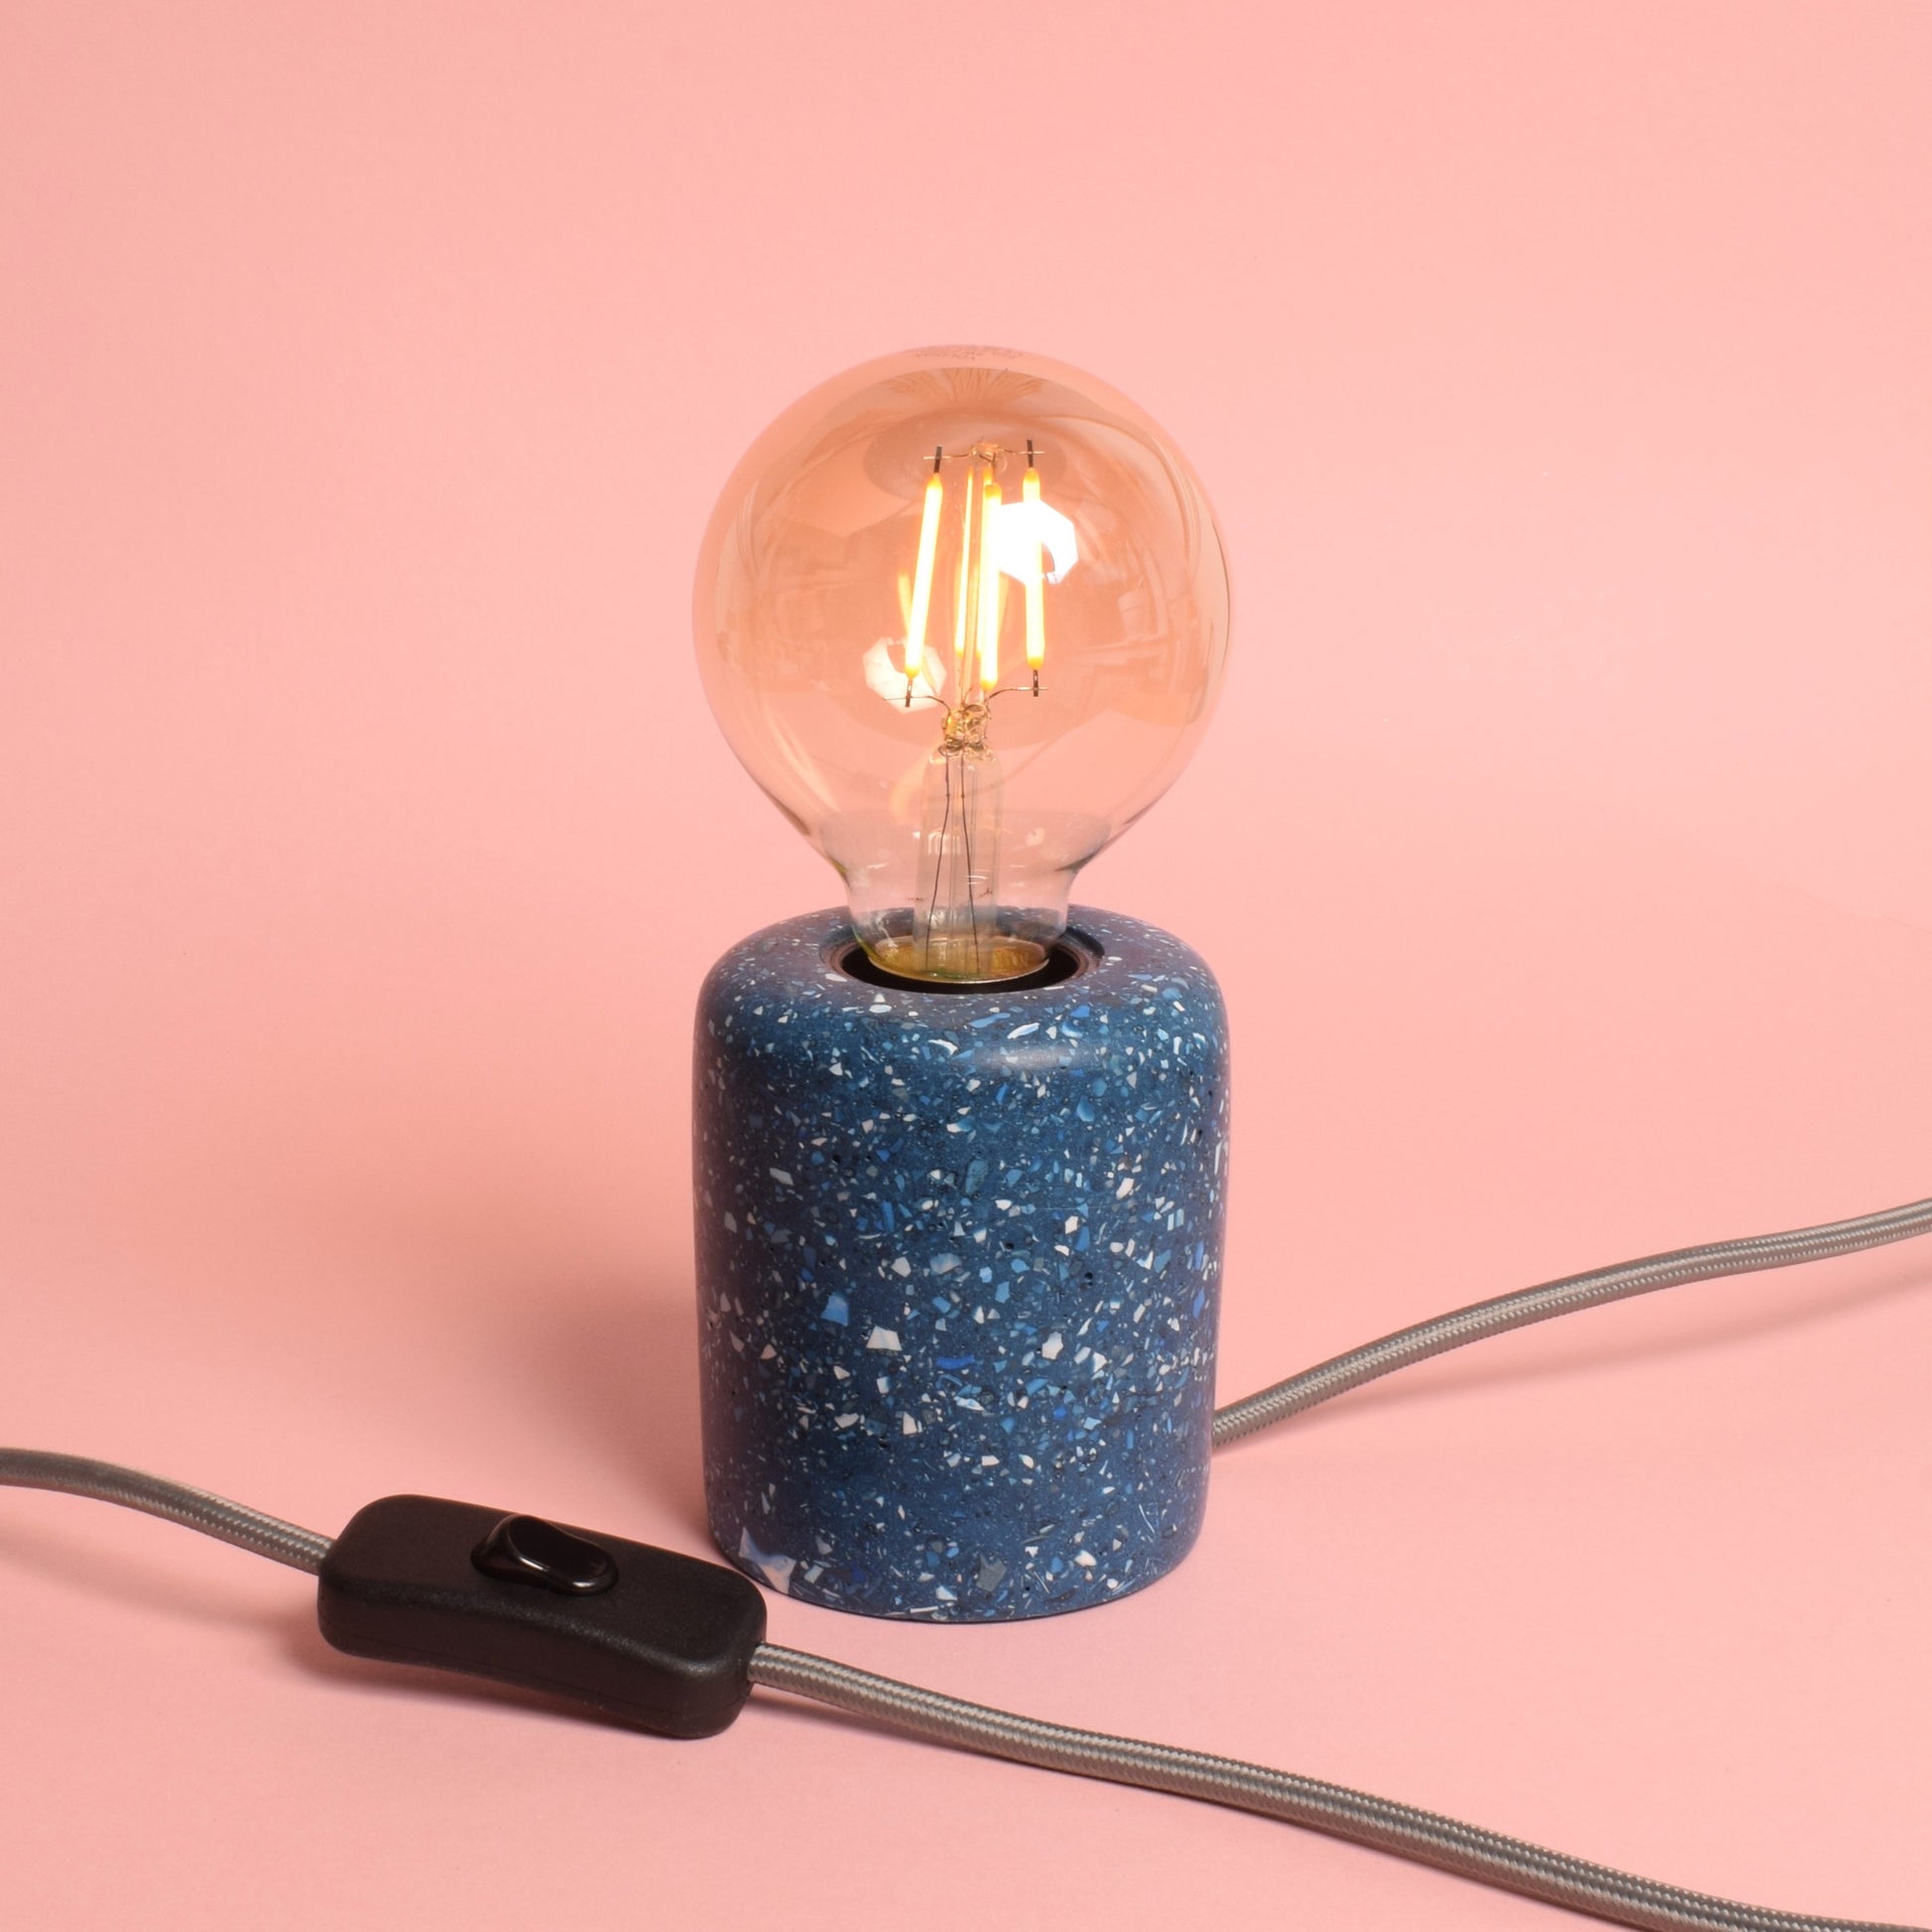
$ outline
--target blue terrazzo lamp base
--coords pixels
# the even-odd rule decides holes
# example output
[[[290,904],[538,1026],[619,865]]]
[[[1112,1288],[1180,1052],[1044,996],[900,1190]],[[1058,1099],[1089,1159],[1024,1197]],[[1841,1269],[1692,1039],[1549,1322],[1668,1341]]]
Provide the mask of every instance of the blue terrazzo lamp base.
[[[1153,1583],[1183,1559],[1200,1528],[1208,1473],[1227,1150],[1228,1087],[1225,1008],[1205,962],[1171,934],[1123,915],[1077,907],[1046,975],[968,990],[887,978],[857,948],[844,912],[811,913],[755,933],[720,959],[700,994],[695,1056],[695,1190],[706,1483],[711,1529],[725,1555],[755,1578],[809,1602],[868,1614],[963,1622],[1048,1615],[1105,1602]]]

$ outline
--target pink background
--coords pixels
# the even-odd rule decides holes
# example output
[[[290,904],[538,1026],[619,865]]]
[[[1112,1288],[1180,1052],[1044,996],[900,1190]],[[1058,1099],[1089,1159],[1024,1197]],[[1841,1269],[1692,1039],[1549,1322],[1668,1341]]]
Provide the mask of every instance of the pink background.
[[[1221,969],[1237,1030],[1238,1117],[1223,1394],[1461,1301],[1658,1247],[1841,1215],[1932,1192],[1932,10],[1921,4],[808,6],[10,5],[0,15],[0,1439],[135,1461],[332,1530],[373,1494],[421,1487],[701,1549],[688,1273],[685,1031],[700,972],[741,931],[834,897],[834,882],[734,766],[702,708],[687,632],[690,566],[711,498],[745,443],[798,391],[853,360],[922,341],[1020,342],[1097,370],[1169,426],[1216,498],[1237,578],[1230,697],[1197,766],[1090,877],[1086,896],[1173,925]],[[1932,1257],[1912,1248],[1632,1304],[1434,1365],[1227,1455],[1200,1550],[1175,1579],[1103,1614],[997,1629],[902,1628],[773,1603],[776,1639],[1038,1714],[1285,1763],[1695,1886],[1852,1916],[1932,1914],[1926,1593],[1932,1579]],[[834,1928],[1020,1920],[1142,1929],[1249,1906],[1319,1928],[1574,1924],[1552,1911],[1256,1819],[948,1755],[766,1699],[715,1743],[671,1746],[331,1656],[296,1576],[98,1505],[0,1496],[0,1851],[10,1927],[510,1927],[534,1922]]]

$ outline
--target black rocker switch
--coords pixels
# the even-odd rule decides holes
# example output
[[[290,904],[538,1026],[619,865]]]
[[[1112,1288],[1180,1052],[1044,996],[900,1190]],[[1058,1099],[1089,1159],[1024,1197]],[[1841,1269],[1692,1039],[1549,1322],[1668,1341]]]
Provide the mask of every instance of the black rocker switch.
[[[478,1570],[501,1580],[525,1583],[565,1594],[588,1595],[609,1589],[618,1580],[617,1566],[609,1553],[593,1542],[534,1516],[511,1514],[498,1521],[475,1551],[473,1560]]]
[[[751,1663],[765,1633],[764,1598],[738,1571],[658,1548],[483,1506],[403,1494],[380,1499],[359,1510],[329,1549],[319,1570],[318,1612],[322,1634],[334,1647],[359,1657],[471,1673],[587,1704],[621,1723],[671,1737],[705,1737],[729,1726],[751,1692]]]

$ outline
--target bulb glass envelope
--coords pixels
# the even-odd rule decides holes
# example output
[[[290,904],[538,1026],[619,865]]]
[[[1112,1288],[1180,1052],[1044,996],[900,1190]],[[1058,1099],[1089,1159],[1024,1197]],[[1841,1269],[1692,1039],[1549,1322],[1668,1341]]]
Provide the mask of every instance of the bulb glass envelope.
[[[758,440],[725,486],[706,537],[696,585],[696,639],[708,697],[735,752],[769,795],[844,878],[855,931],[879,966],[911,978],[984,982],[1035,972],[1064,925],[1070,887],[1079,869],[1160,797],[1191,754],[1219,693],[1228,635],[1228,585],[1210,506],[1182,457],[1140,409],[1092,377],[1046,358],[990,348],[933,348],[893,355],[850,370],[803,397]]]

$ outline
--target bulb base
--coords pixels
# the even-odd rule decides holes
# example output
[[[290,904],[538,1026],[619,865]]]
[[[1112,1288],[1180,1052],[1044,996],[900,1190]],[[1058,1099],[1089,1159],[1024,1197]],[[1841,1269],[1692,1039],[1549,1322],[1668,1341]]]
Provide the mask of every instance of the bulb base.
[[[1031,947],[1035,963],[1028,972],[993,983],[955,979],[936,979],[894,971],[856,938],[834,954],[833,963],[850,978],[893,991],[945,994],[959,993],[1016,992],[1056,985],[1087,969],[1096,956],[1078,936]],[[883,949],[886,959],[894,956],[890,948]]]
[[[1123,915],[1076,907],[1062,948],[1073,962],[1058,979],[976,988],[893,978],[859,953],[843,912],[812,913],[754,934],[720,959],[700,995],[695,1053],[695,1189],[706,1485],[711,1528],[723,1554],[756,1579],[807,1601],[861,1613],[938,1621],[1008,1620],[1085,1608],[1144,1588],[1182,1560],[1199,1530],[1208,1472],[1227,1157],[1227,1034],[1222,998],[1206,963],[1172,935]]]
[[[1037,975],[1047,965],[1049,949],[1034,940],[1004,936],[987,938],[976,935],[970,942],[960,939],[940,944],[929,937],[891,937],[877,943],[870,955],[883,972],[897,980],[995,987]]]

